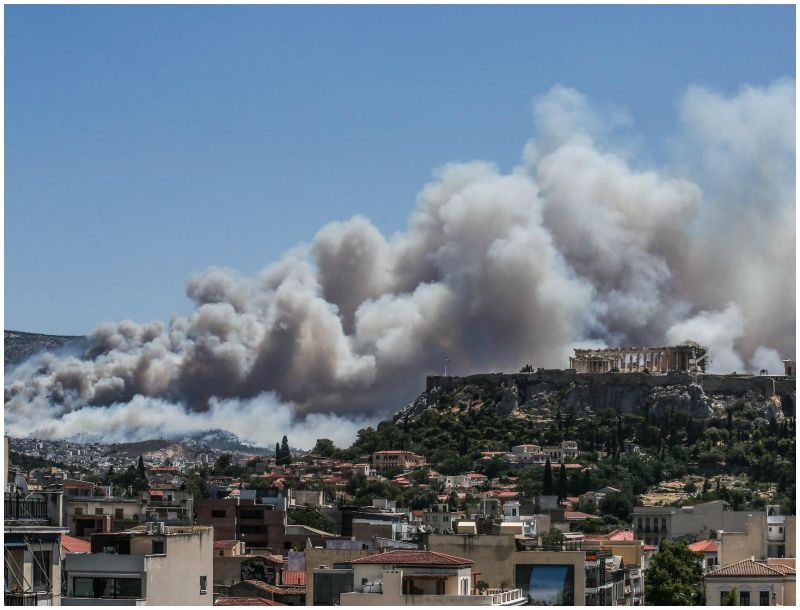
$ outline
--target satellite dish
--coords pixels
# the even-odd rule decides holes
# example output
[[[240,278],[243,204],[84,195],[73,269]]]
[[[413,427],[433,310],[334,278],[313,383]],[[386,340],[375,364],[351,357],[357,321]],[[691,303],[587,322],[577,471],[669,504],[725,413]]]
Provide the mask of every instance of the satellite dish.
[[[21,475],[17,474],[14,481],[15,487],[22,493],[28,493],[28,484],[26,479]]]

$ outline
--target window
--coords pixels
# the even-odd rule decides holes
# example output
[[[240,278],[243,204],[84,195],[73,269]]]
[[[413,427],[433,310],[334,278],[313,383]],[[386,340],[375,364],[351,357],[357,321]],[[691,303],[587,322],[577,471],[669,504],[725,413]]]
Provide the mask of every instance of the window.
[[[74,511],[74,515],[83,515],[83,508],[81,507],[75,507]]]
[[[222,550],[219,551],[219,555],[220,557],[224,556],[224,551]]]
[[[141,579],[137,578],[125,578],[73,577],[73,597],[92,598],[141,598]]]
[[[46,591],[50,589],[51,551],[33,551],[33,587],[35,591]]]
[[[200,594],[206,594],[207,592],[207,576],[203,575],[199,576],[200,582]]]
[[[749,606],[750,604],[750,592],[748,591],[740,591],[739,594],[739,605],[744,606]]]
[[[165,554],[165,540],[163,539],[157,538],[152,540],[152,554],[157,555],[161,555]]]
[[[120,520],[124,518],[124,512],[122,508],[116,508],[115,510],[115,514],[114,518]]]
[[[765,591],[763,590],[759,592],[759,605],[762,606],[769,606],[770,604],[770,599],[769,591]]]
[[[103,515],[103,508],[101,507],[99,508],[95,508],[95,515]]]
[[[212,510],[211,513],[211,518],[217,519],[218,518],[225,518],[226,516],[226,511],[224,510]]]

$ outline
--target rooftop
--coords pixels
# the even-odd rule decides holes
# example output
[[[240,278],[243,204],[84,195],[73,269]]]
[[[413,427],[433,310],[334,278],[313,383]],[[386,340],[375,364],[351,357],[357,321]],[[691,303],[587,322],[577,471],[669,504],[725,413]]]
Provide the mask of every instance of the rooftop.
[[[356,564],[401,565],[410,565],[429,566],[433,565],[448,566],[468,566],[474,564],[472,560],[434,551],[406,550],[396,550],[376,554],[354,560],[350,563]]]
[[[781,564],[774,564],[768,565],[763,563],[757,562],[752,559],[747,559],[736,563],[713,570],[705,575],[706,578],[723,577],[772,577],[790,575],[796,575],[795,569]]]
[[[696,552],[703,552],[707,553],[716,552],[718,551],[717,541],[709,539],[704,539],[688,545],[689,550]]]

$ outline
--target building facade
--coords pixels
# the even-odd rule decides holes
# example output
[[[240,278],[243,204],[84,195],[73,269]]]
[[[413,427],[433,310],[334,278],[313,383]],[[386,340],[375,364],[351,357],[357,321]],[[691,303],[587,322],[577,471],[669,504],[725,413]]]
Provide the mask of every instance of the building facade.
[[[62,605],[92,606],[97,605],[213,605],[213,528],[200,526],[172,527],[161,524],[149,525],[120,533],[94,534],[91,538],[92,552],[88,554],[67,554],[65,562],[66,594],[62,599]]]

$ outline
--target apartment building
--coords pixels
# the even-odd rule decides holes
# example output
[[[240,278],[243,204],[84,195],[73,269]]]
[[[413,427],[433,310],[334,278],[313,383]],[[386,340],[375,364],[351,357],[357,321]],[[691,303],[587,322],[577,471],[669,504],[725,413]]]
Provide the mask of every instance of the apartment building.
[[[68,533],[68,529],[62,526],[62,492],[43,492],[27,493],[15,485],[15,492],[4,494],[4,542],[5,606],[32,605],[61,605],[61,535]]]
[[[62,605],[96,606],[103,605],[213,605],[212,581],[213,569],[213,528],[200,526],[165,526],[160,523],[150,523],[124,532],[95,534],[91,536],[91,554],[67,554],[65,561],[66,594],[62,599]]]
[[[718,553],[720,566],[726,566],[752,557],[757,560],[792,558],[796,558],[796,516],[781,515],[779,506],[769,505],[763,512],[755,514],[748,514],[744,527],[739,530],[723,530],[718,536]]]
[[[646,545],[658,546],[662,539],[682,539],[690,543],[709,537],[712,533],[719,530],[740,532],[744,530],[750,512],[744,511],[731,511],[727,502],[718,500],[692,506],[675,507],[671,506],[638,506],[633,508],[633,521],[632,528],[637,539],[643,540]]]

